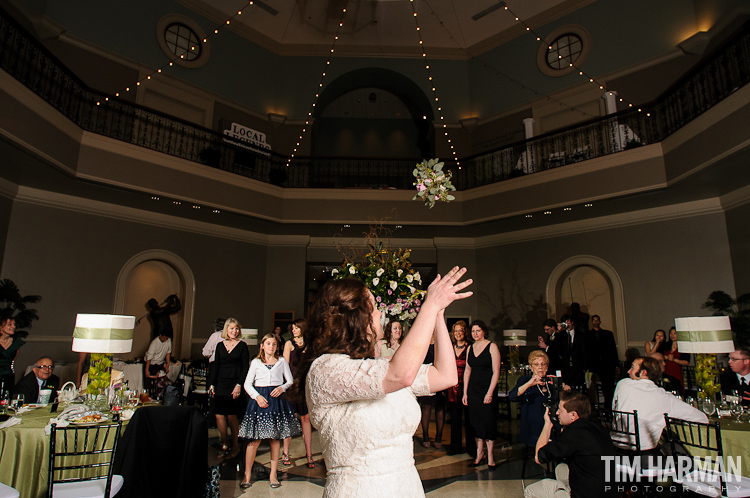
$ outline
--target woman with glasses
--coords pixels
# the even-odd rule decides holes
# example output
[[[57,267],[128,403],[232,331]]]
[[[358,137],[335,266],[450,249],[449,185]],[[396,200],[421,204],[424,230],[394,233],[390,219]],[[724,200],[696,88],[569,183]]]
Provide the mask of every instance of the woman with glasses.
[[[521,412],[519,441],[529,447],[534,448],[544,425],[545,402],[551,401],[553,396],[551,383],[551,379],[547,375],[549,363],[549,356],[541,350],[535,350],[528,355],[528,362],[532,370],[532,376],[521,376],[514,387],[509,393],[510,400],[521,404]],[[571,389],[567,386],[563,385],[564,390]]]

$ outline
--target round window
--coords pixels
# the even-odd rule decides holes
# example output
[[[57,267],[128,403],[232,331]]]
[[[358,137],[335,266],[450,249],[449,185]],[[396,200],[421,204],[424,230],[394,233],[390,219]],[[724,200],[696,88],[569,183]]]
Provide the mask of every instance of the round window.
[[[200,57],[202,49],[202,44],[196,33],[189,27],[181,23],[170,23],[165,30],[164,37],[167,45],[174,54],[183,59],[189,61],[193,61]]]
[[[576,62],[579,58],[582,52],[583,43],[580,37],[573,33],[567,33],[558,37],[548,46],[547,57],[547,63],[552,69],[559,70],[568,67]]]
[[[540,45],[537,56],[537,65],[544,74],[555,77],[564,76],[576,70],[572,65],[580,66],[585,60],[591,45],[589,33],[581,26],[575,25],[567,25],[557,29],[548,35]]]
[[[200,26],[192,20],[184,16],[172,14],[168,14],[157,22],[156,33],[160,47],[167,57],[176,64],[185,67],[196,68],[206,64],[210,55],[210,44],[205,42],[206,36]]]

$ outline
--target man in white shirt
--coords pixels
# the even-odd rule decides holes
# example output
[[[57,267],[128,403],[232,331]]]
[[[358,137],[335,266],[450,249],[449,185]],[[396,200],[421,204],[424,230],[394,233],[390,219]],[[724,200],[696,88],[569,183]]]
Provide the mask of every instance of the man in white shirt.
[[[618,411],[631,412],[637,409],[638,415],[640,443],[641,450],[646,451],[657,447],[662,432],[665,426],[664,414],[668,413],[672,417],[700,423],[708,423],[708,418],[703,412],[685,403],[656,385],[661,377],[661,366],[655,358],[635,358],[628,373],[630,377],[620,381],[615,391],[612,409]]]
[[[145,367],[145,377],[152,379],[157,378],[160,371],[168,372],[171,358],[172,346],[171,338],[162,334],[152,341],[144,357],[146,362]]]
[[[223,330],[225,319],[221,318],[217,318],[215,322],[215,332],[211,335],[202,349],[202,353],[204,357],[208,358],[210,364],[215,360],[215,351],[217,344],[223,340],[221,336],[223,332]]]

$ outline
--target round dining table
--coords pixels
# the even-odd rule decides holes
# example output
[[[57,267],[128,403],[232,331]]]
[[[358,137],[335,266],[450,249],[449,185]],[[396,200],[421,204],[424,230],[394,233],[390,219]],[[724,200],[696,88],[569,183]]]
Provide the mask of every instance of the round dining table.
[[[21,497],[27,498],[44,498],[47,494],[47,490],[50,448],[49,438],[44,429],[51,419],[62,411],[62,404],[56,413],[50,413],[50,405],[37,408],[20,415],[21,423],[6,428],[0,429],[0,482],[10,486],[19,491]]]

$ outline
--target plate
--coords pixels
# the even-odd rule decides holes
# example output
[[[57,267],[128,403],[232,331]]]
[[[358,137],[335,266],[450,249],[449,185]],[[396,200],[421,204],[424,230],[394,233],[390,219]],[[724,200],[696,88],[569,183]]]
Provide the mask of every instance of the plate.
[[[108,419],[107,415],[97,411],[91,411],[89,412],[85,412],[72,418],[68,420],[70,424],[79,425],[90,425],[97,424],[102,422],[106,422]]]

